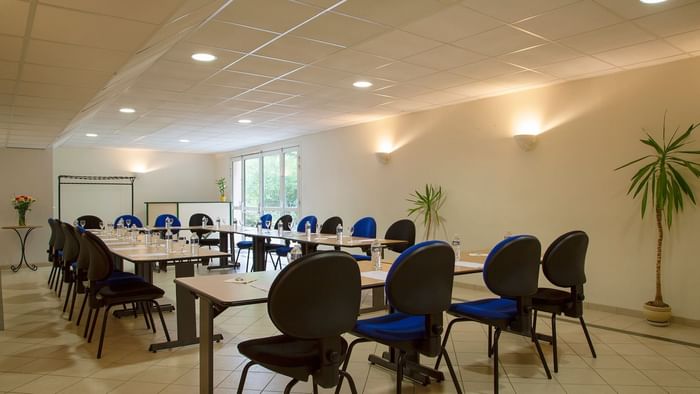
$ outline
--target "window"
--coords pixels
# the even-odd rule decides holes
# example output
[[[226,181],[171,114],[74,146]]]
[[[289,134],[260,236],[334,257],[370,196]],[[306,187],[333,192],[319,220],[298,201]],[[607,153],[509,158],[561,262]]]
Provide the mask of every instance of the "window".
[[[271,213],[274,220],[285,214],[289,214],[296,219],[299,214],[299,157],[298,146],[279,150],[270,151],[238,157],[232,159],[232,187],[233,217],[247,226],[254,226],[262,213]]]

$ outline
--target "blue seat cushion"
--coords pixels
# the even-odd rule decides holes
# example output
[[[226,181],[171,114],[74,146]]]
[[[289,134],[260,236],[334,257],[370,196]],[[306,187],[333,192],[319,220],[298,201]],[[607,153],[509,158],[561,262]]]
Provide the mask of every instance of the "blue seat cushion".
[[[453,304],[449,307],[449,312],[455,314],[466,317],[472,317],[481,320],[512,320],[517,314],[517,302],[511,299],[497,298],[492,298]]]
[[[113,271],[110,277],[106,279],[101,281],[97,281],[96,283],[98,287],[107,286],[118,283],[123,282],[127,282],[131,283],[141,282],[145,283],[145,281],[142,277],[135,275],[131,273],[119,271]]]
[[[130,297],[146,299],[156,299],[161,297],[165,294],[163,290],[149,283],[142,281],[142,282],[121,280],[112,283],[99,289],[99,293],[102,297],[109,298],[115,298]]]
[[[275,253],[279,256],[286,257],[291,250],[292,248],[288,246],[282,246],[275,249]]]
[[[374,318],[362,320],[358,320],[353,331],[361,336],[381,341],[394,342],[411,341],[425,339],[426,335],[425,328],[425,316],[421,315],[411,315],[398,312]]]
[[[237,246],[239,248],[252,248],[253,242],[249,240],[238,241]]]
[[[366,255],[357,254],[353,254],[352,257],[355,258],[356,261],[370,261],[371,259],[371,257]]]

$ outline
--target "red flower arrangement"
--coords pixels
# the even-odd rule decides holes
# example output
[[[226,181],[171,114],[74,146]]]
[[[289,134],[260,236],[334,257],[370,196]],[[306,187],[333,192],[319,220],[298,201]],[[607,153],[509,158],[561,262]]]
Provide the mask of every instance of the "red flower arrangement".
[[[37,201],[33,197],[26,195],[20,195],[14,197],[11,201],[13,208],[18,211],[19,218],[18,222],[20,226],[26,226],[26,212],[31,210],[31,205]]]

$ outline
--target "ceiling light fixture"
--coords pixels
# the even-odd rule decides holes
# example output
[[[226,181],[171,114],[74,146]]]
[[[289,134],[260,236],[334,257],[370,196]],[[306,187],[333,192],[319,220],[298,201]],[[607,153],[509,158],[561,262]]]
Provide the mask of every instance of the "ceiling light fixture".
[[[668,0],[640,0],[641,3],[648,4],[655,4],[662,3]]]
[[[88,137],[97,137],[98,135],[99,134],[91,133],[86,133],[85,136]]]
[[[216,56],[208,53],[195,53],[190,57],[194,60],[204,62],[210,62],[216,60],[217,58]]]
[[[124,113],[134,113],[136,112],[135,109],[126,107],[119,109],[119,112]]]
[[[249,119],[240,119],[239,118],[238,123],[245,124],[249,124],[253,122]]]
[[[191,141],[187,139],[180,139],[179,142],[184,143],[188,143]]]
[[[367,88],[372,86],[373,85],[371,82],[367,81],[364,81],[360,80],[362,81],[357,81],[353,83],[353,86],[359,88]]]

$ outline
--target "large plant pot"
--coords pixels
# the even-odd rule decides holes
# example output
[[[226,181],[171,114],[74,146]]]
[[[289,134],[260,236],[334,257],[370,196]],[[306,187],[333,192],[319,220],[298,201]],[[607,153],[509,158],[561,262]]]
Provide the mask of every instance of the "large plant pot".
[[[672,309],[670,306],[662,307],[651,305],[650,302],[643,304],[643,311],[645,316],[648,323],[655,326],[669,326],[672,315]]]

